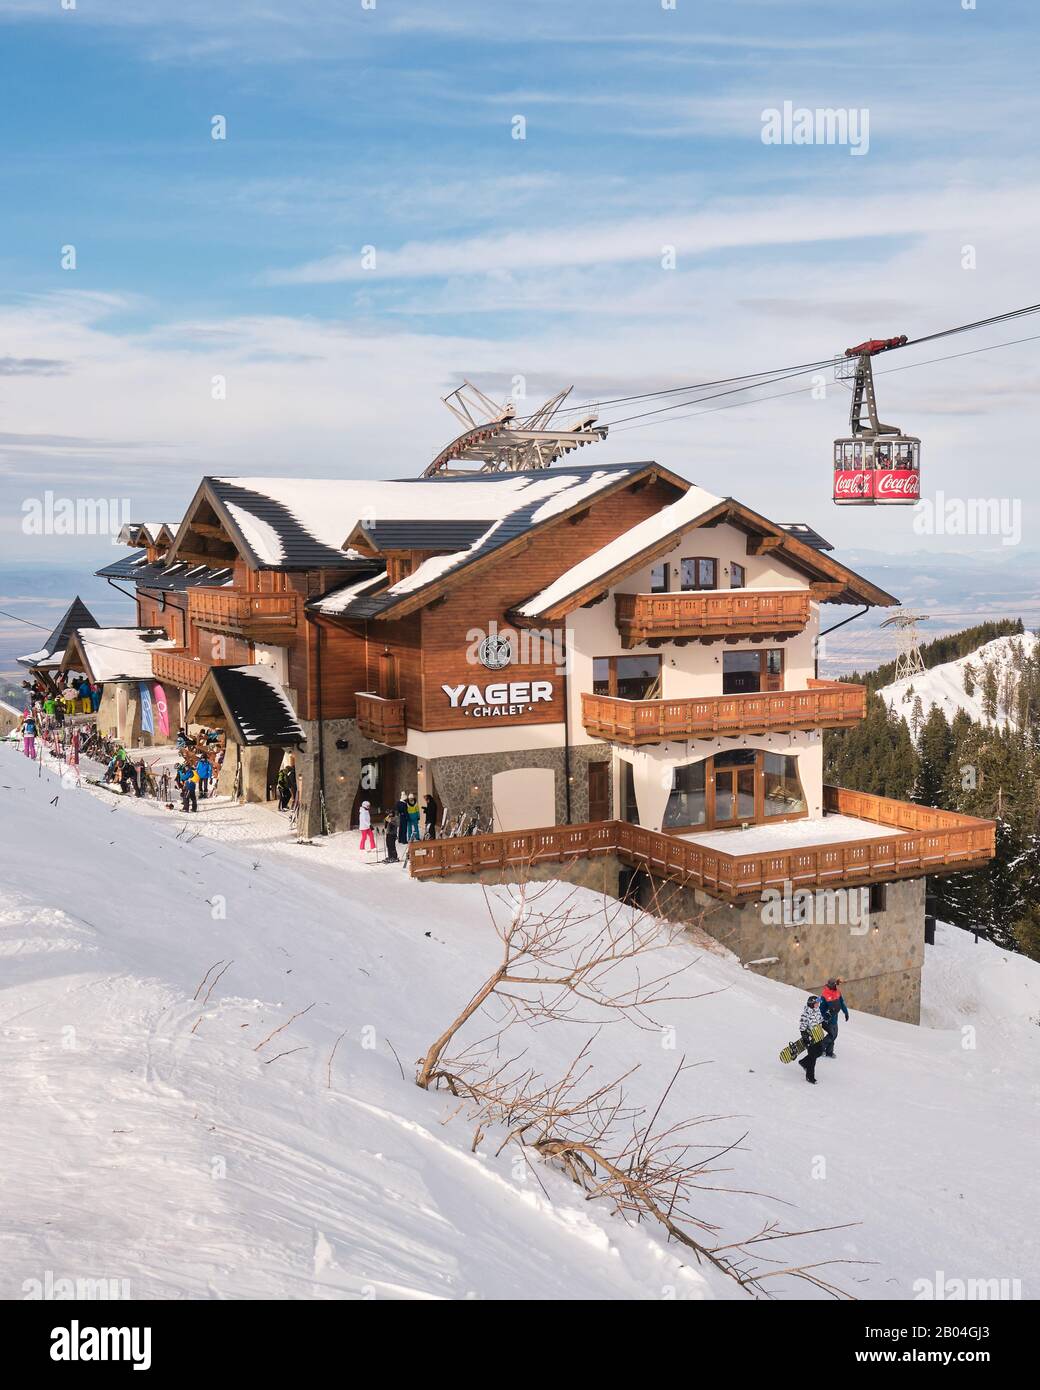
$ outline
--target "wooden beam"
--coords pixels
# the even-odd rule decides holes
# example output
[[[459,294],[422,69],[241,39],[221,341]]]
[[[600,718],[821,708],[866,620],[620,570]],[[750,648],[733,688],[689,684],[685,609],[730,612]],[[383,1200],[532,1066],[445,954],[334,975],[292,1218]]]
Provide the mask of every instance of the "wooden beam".
[[[784,537],[777,535],[748,535],[746,549],[747,556],[758,556],[772,551],[782,546]]]

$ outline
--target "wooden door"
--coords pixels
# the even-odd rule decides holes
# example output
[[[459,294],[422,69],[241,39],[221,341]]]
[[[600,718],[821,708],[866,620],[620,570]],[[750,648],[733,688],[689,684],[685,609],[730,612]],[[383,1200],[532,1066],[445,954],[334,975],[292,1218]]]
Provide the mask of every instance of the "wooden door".
[[[715,775],[714,798],[715,811],[714,820],[715,826],[755,820],[755,806],[756,790],[755,765],[716,768]]]
[[[379,685],[378,694],[385,699],[397,699],[399,695],[399,677],[398,658],[393,653],[385,652],[379,656]]]
[[[610,774],[611,764],[607,761],[588,762],[588,818],[590,822],[605,821],[610,818]]]

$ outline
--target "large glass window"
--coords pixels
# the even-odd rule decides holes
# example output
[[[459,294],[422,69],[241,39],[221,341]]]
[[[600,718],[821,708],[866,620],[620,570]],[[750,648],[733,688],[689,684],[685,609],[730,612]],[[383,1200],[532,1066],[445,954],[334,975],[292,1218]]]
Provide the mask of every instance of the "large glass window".
[[[661,656],[656,655],[593,658],[593,693],[597,695],[608,695],[629,700],[660,699]]]
[[[711,589],[717,588],[717,562],[714,558],[690,557],[681,559],[680,564],[680,572],[681,586],[683,590]]]
[[[723,694],[757,693],[763,691],[778,691],[783,689],[784,653],[782,648],[753,651],[723,652]]]
[[[663,829],[702,825],[706,823],[706,761],[679,766],[673,770],[673,783],[663,821]]]
[[[761,652],[741,652],[723,652],[723,694],[752,693],[758,692],[761,687]]]
[[[805,799],[798,774],[796,756],[765,752],[763,762],[764,798],[764,813],[766,817],[796,815],[806,811]]]

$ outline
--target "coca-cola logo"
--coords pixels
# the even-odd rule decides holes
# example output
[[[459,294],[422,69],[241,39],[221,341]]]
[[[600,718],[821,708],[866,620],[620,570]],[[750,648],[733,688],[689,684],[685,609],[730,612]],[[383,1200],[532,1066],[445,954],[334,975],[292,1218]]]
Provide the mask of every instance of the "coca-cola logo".
[[[877,472],[875,480],[875,494],[877,498],[900,496],[900,497],[915,498],[919,496],[919,475],[912,471],[882,471]]]
[[[845,471],[837,473],[834,480],[834,492],[836,496],[857,496],[868,495],[870,488],[870,471]]]

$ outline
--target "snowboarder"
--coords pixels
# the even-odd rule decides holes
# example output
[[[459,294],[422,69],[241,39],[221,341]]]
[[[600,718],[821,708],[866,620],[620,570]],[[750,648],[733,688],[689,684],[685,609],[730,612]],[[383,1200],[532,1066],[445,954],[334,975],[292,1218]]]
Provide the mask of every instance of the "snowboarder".
[[[799,1021],[800,1033],[807,1046],[806,1056],[799,1059],[799,1064],[805,1072],[807,1083],[816,1084],[815,1071],[816,1061],[823,1049],[824,1043],[812,1041],[811,1031],[815,1026],[823,1027],[818,996],[814,994],[808,996]]]
[[[367,849],[375,849],[375,840],[372,825],[370,802],[366,800],[361,803],[359,814],[359,825],[361,833],[359,850],[363,852]]]
[[[838,1017],[839,1011],[844,1013],[845,1021],[849,1022],[849,1012],[840,989],[841,978],[831,977],[821,993],[820,1009],[824,1026],[829,1036],[823,1046],[823,1055],[830,1058],[835,1056],[835,1045],[838,1033]]]

